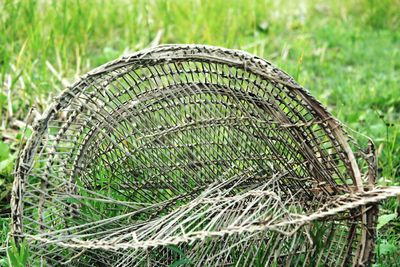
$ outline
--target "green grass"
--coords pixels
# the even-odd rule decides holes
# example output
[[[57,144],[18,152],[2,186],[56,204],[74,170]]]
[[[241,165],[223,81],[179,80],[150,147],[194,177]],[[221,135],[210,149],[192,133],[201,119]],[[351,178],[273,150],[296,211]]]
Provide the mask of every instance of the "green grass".
[[[4,243],[7,232],[12,171],[21,137],[24,121],[31,105],[41,112],[46,106],[63,88],[65,83],[71,82],[92,68],[130,51],[135,51],[149,46],[153,43],[202,43],[242,49],[268,59],[293,76],[326,106],[330,112],[355,131],[355,136],[362,144],[365,140],[362,135],[370,136],[375,142],[379,157],[380,185],[400,185],[400,29],[400,0],[308,1],[133,1],[18,1],[0,0],[0,116],[0,206],[2,229],[0,237],[0,244]],[[400,218],[394,215],[399,208],[397,201],[393,199],[381,206],[381,215],[392,215],[381,218],[381,227],[379,232],[377,266],[392,266],[400,255]],[[0,249],[0,258],[5,256],[4,251]]]

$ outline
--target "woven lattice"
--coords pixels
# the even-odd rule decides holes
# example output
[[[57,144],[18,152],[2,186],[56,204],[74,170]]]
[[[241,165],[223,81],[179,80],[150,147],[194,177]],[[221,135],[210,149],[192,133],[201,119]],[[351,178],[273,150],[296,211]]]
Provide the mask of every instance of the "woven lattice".
[[[14,185],[12,202],[13,236],[16,241],[26,240],[32,255],[31,261],[47,265],[98,266],[166,266],[184,264],[198,266],[340,266],[370,264],[373,255],[378,201],[398,193],[398,188],[375,188],[376,164],[372,146],[366,151],[356,149],[340,125],[323,107],[289,76],[266,61],[243,52],[207,46],[167,45],[129,55],[95,69],[62,93],[35,124],[33,133],[19,159]]]

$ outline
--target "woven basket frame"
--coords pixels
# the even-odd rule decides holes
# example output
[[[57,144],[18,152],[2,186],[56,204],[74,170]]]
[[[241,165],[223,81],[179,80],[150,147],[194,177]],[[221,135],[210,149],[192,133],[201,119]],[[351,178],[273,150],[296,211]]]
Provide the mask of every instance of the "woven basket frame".
[[[236,190],[263,183],[267,177],[278,177],[275,186],[284,200],[289,199],[293,205],[300,202],[306,212],[321,212],[342,196],[362,195],[370,190],[375,181],[374,154],[372,160],[366,162],[368,171],[361,172],[359,166],[364,159],[355,156],[348,137],[337,120],[314,98],[289,76],[265,60],[240,51],[208,46],[186,45],[167,45],[129,55],[95,69],[62,93],[35,124],[34,131],[18,161],[12,203],[13,234],[16,240],[37,236],[44,232],[69,227],[75,212],[83,210],[82,203],[69,202],[68,195],[79,195],[81,188],[86,188],[88,195],[93,196],[98,188],[109,188],[121,196],[120,202],[107,204],[111,210],[125,201],[144,201],[153,204],[168,202],[160,211],[145,210],[140,216],[149,220],[174,209],[176,201],[192,201],[209,185],[224,177],[228,179],[239,174],[248,177]],[[332,266],[370,264],[373,254],[378,206],[372,200],[370,204],[360,205],[320,219],[338,233],[337,242],[347,243],[333,246],[320,256],[320,262]],[[101,184],[98,173],[106,174],[117,182],[107,187]],[[40,245],[41,239],[31,239],[37,255],[43,254],[48,247]],[[78,247],[65,248],[61,250],[71,258],[85,250]],[[101,259],[104,265],[121,256],[118,250]],[[54,247],[47,260],[54,263],[69,261],[53,256],[59,251]],[[161,249],[154,252],[164,256],[166,265],[170,264],[171,254]],[[46,218],[48,211],[54,211],[60,218],[51,221]],[[93,220],[90,213],[79,213],[85,222]],[[282,256],[278,264],[288,264],[288,257]],[[128,204],[125,211],[133,212],[135,208],[133,204]],[[99,256],[94,248],[87,258]],[[145,178],[128,180],[128,176]],[[35,207],[37,214],[31,211],[28,207]],[[79,185],[75,177],[80,177]],[[369,184],[362,180],[365,176]]]

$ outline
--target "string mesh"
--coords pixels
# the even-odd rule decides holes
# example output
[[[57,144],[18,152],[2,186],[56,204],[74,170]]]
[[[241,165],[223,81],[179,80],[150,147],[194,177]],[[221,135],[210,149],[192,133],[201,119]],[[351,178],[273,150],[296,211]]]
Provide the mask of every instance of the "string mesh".
[[[167,266],[181,264],[197,266],[335,266],[370,264],[374,247],[377,201],[398,194],[398,188],[377,189],[373,186],[376,173],[372,163],[376,156],[370,151],[356,150],[341,126],[322,106],[289,76],[268,62],[244,52],[207,46],[187,45],[167,45],[135,53],[97,68],[62,93],[35,124],[33,133],[19,159],[15,177],[12,202],[13,236],[17,242],[26,241],[32,255],[31,263],[78,266]]]

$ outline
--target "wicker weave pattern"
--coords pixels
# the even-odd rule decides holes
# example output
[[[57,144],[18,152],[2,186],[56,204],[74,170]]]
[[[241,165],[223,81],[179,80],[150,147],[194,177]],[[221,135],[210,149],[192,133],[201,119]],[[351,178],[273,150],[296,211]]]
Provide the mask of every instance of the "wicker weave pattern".
[[[318,101],[286,74],[268,62],[244,52],[208,46],[186,45],[166,45],[133,54],[97,68],[62,93],[36,123],[33,133],[19,159],[14,185],[12,203],[13,234],[16,240],[26,239],[37,257],[51,265],[91,266],[98,264],[117,266],[168,266],[180,258],[179,250],[197,266],[262,266],[274,264],[290,266],[341,266],[370,264],[374,247],[377,201],[400,193],[398,188],[375,189],[375,156],[371,149],[365,158],[355,155],[349,138],[340,125]]]

